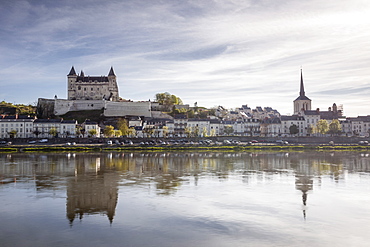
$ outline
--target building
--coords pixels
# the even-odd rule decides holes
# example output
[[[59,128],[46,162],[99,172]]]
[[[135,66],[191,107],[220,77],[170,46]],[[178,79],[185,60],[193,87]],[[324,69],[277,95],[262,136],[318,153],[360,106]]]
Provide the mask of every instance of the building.
[[[119,101],[119,96],[118,85],[116,80],[116,76],[112,66],[107,76],[86,76],[82,70],[78,76],[74,69],[73,65],[67,77],[68,83],[68,100],[100,100]]]
[[[9,116],[5,116],[1,115],[0,118],[0,138],[10,138],[11,136],[15,138],[29,138],[33,136],[33,123],[35,119],[32,117],[19,115]]]
[[[281,116],[281,126],[282,135],[287,136],[291,135],[291,128],[292,126],[296,126],[298,133],[294,134],[300,136],[305,136],[307,133],[307,127],[305,119],[305,117],[297,115],[293,115],[291,116]]]
[[[90,134],[95,132],[95,134],[91,136],[96,137],[100,137],[101,128],[99,126],[97,122],[91,121],[87,119],[82,124],[81,126],[84,131],[85,135],[90,136],[92,135]]]
[[[294,105],[294,114],[301,114],[302,112],[307,110],[311,110],[311,99],[308,98],[305,94],[304,87],[302,69],[301,71],[301,75],[300,90],[298,98],[297,98],[293,101]]]
[[[42,138],[50,138],[55,136],[51,133],[55,131],[57,137],[64,137],[75,136],[76,134],[76,129],[77,121],[73,120],[53,119],[36,119],[33,123],[33,132],[35,137]]]

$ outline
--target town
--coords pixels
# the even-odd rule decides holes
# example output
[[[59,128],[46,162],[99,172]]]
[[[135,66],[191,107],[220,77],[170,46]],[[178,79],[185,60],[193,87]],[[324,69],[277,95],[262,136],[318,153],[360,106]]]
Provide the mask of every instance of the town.
[[[15,108],[9,107],[0,107],[0,140],[5,144],[9,139],[18,138],[27,139],[31,143],[35,143],[35,139],[47,141],[48,138],[76,138],[80,137],[89,138],[115,137],[144,138],[156,137],[161,138],[182,138],[228,136],[258,138],[274,138],[278,140],[291,137],[328,137],[332,136],[349,137],[369,137],[370,129],[370,116],[347,117],[343,115],[343,108],[335,103],[326,110],[312,109],[312,100],[306,96],[302,70],[300,80],[297,80],[298,97],[293,101],[293,115],[282,115],[276,110],[271,107],[257,107],[253,109],[245,104],[238,108],[230,110],[220,106],[210,109],[199,106],[195,103],[191,106],[182,102],[180,98],[169,93],[158,93],[155,100],[142,101],[134,102],[120,98],[117,79],[112,66],[107,76],[86,76],[82,70],[78,75],[73,66],[67,76],[68,99],[60,99],[56,96],[52,99],[39,98],[35,116],[19,114]]]

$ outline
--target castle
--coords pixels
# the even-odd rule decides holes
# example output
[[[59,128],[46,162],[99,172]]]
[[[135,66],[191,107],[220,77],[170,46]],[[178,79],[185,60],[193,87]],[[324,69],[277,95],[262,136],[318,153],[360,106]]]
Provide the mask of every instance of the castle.
[[[112,66],[107,76],[85,76],[83,71],[78,75],[75,70],[74,65],[67,76],[68,94],[68,99],[60,99],[56,97],[53,99],[38,98],[37,114],[39,118],[50,118],[54,116],[60,116],[69,112],[95,110],[103,110],[103,115],[106,117],[114,117],[135,116],[152,117],[151,106],[151,102],[149,101],[134,102],[130,101],[122,101],[119,95],[117,79]]]
[[[82,69],[80,75],[77,75],[73,66],[67,76],[68,80],[68,100],[100,100],[102,99],[110,101],[119,101],[119,96],[118,87],[115,74],[112,66],[107,76],[85,76]]]

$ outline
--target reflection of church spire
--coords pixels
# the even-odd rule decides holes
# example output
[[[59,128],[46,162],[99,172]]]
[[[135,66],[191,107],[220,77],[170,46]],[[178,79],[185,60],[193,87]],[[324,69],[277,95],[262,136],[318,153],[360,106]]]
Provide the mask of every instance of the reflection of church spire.
[[[303,216],[305,220],[306,218],[306,214],[307,198],[308,194],[307,193],[308,191],[313,189],[313,178],[311,174],[310,176],[310,170],[309,172],[308,166],[303,166],[305,167],[301,170],[299,166],[296,175],[296,179],[295,183],[296,185],[296,189],[302,191],[302,197],[303,207],[302,212],[303,210]]]

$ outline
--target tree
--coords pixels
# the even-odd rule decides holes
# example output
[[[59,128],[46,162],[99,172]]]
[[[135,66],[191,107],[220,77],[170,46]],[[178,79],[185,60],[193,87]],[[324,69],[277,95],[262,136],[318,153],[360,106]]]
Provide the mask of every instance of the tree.
[[[289,127],[290,134],[295,135],[299,133],[299,129],[297,125],[294,124]]]
[[[154,128],[152,126],[148,126],[143,129],[143,133],[147,134],[146,135],[146,137],[152,137],[152,136],[154,132]]]
[[[155,99],[160,105],[164,105],[165,106],[167,111],[169,111],[171,110],[171,106],[175,105],[179,105],[183,104],[182,100],[178,97],[167,92],[163,93],[157,93],[155,97],[157,98]]]
[[[79,136],[83,133],[81,133],[82,127],[81,126],[76,126],[76,135]]]
[[[131,137],[135,137],[137,133],[136,132],[135,128],[134,127],[130,127],[128,131],[128,135]]]
[[[117,123],[117,127],[119,131],[120,130],[123,136],[127,136],[129,132],[129,130],[128,121],[126,119],[120,118]]]
[[[97,130],[95,129],[90,129],[88,132],[89,136],[91,136],[92,137],[97,135]]]
[[[162,128],[163,132],[163,137],[167,138],[168,134],[168,127],[167,126],[163,126]]]
[[[327,133],[329,129],[327,120],[323,119],[322,119],[318,121],[316,125],[317,131],[319,133],[323,135]]]
[[[194,137],[198,137],[199,135],[199,131],[200,131],[198,126],[194,126],[196,127],[192,128],[192,132]]]
[[[226,135],[230,135],[235,132],[234,131],[234,130],[232,125],[226,125],[224,128],[224,132]]]
[[[211,137],[216,136],[216,130],[215,129],[211,129],[210,131],[210,135]]]
[[[310,124],[307,128],[307,133],[310,135],[315,133],[316,131],[316,130],[315,126]]]
[[[37,129],[32,133],[37,136],[35,137],[38,138],[38,135],[42,133]]]
[[[203,137],[207,137],[208,135],[207,127],[203,127],[202,131],[202,135]]]
[[[115,137],[119,137],[122,136],[122,131],[120,130],[114,130],[114,135]]]
[[[184,131],[188,138],[190,138],[192,135],[192,128],[190,127],[185,127]]]
[[[339,121],[336,119],[334,119],[329,125],[328,133],[332,135],[337,135],[341,133],[342,131],[341,125]]]
[[[10,136],[10,138],[15,138],[17,134],[17,131],[16,130],[12,130],[8,133]]]
[[[107,125],[104,130],[104,134],[106,137],[110,137],[114,135],[114,127],[110,125]]]
[[[56,137],[58,134],[57,128],[53,127],[51,129],[50,127],[49,133],[51,136]]]

